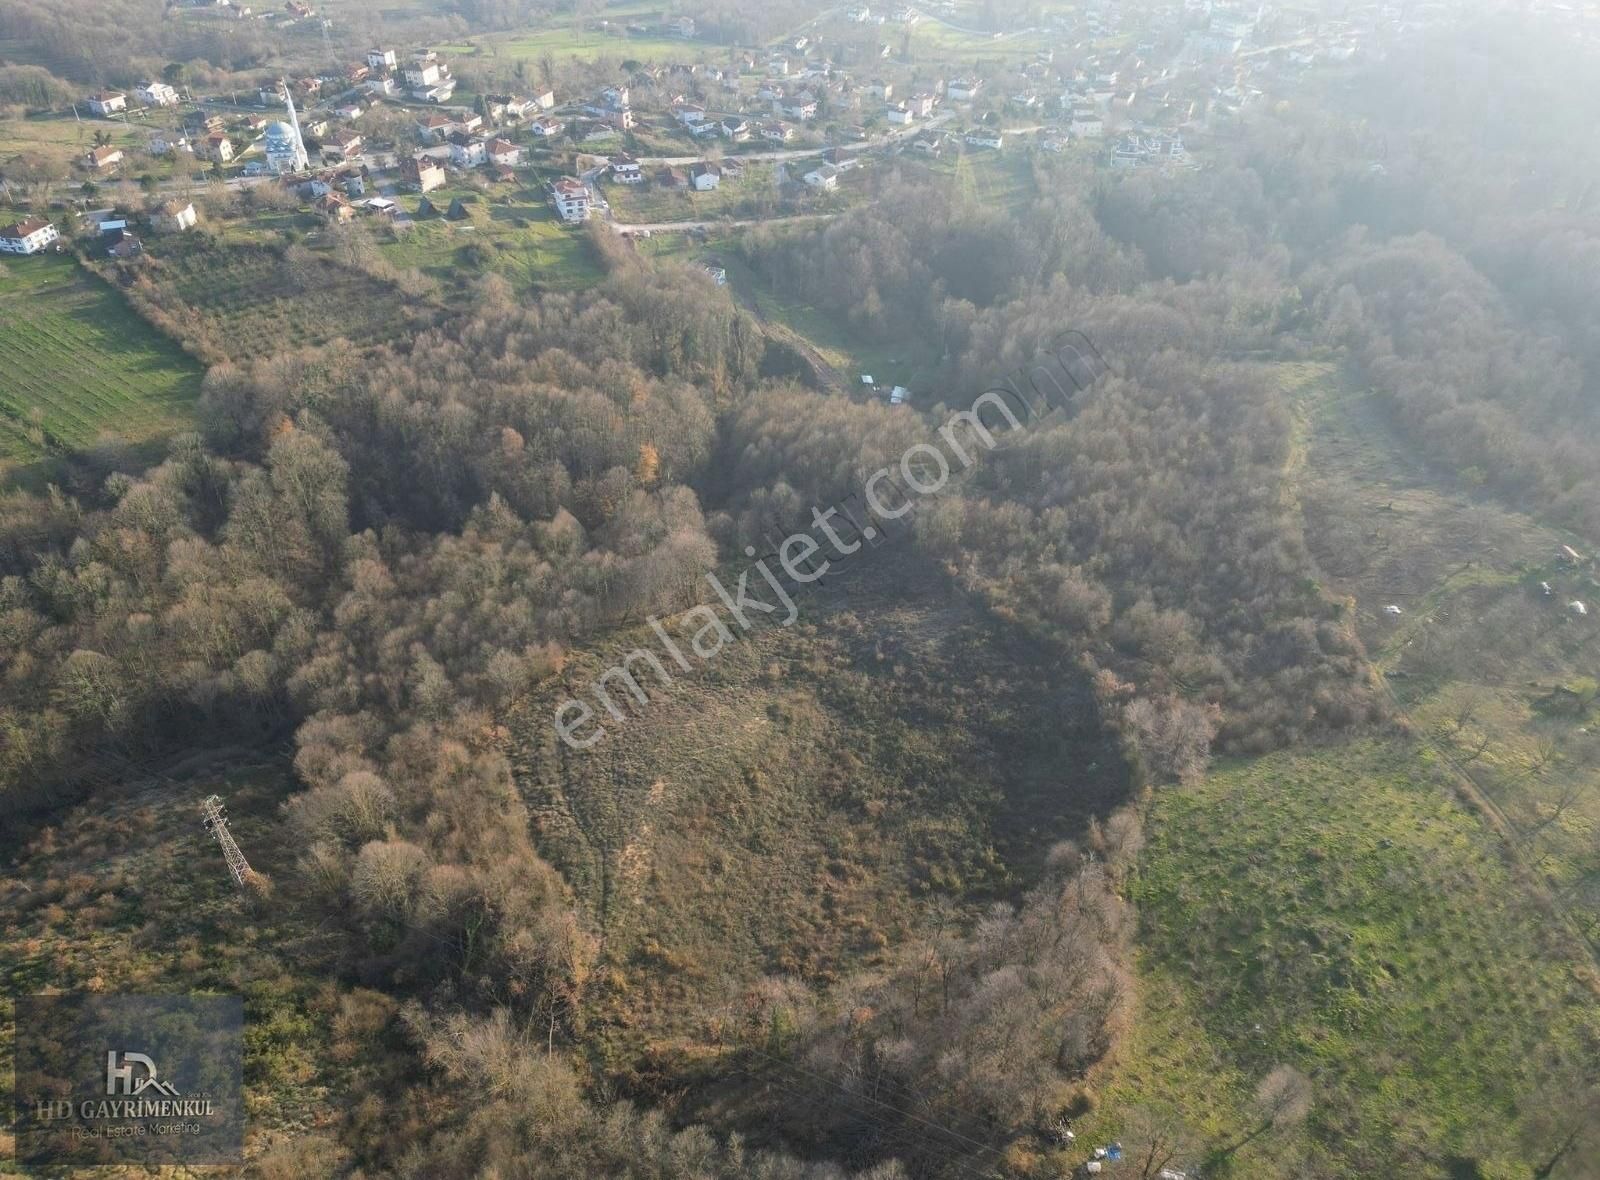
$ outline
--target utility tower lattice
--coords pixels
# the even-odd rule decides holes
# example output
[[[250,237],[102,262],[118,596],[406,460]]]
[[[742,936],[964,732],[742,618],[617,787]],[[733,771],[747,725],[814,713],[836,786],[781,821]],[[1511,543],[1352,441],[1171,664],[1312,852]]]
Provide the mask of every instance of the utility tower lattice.
[[[229,831],[225,808],[219,796],[213,795],[204,800],[201,807],[204,818],[203,825],[217,840],[221,846],[230,871],[237,885],[242,887],[254,873]]]

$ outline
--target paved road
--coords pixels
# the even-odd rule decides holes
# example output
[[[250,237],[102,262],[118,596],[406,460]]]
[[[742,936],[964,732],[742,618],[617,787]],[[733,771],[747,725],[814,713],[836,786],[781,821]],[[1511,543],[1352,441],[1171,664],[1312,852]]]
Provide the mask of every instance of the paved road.
[[[919,123],[883,133],[855,143],[840,145],[860,152],[882,148],[940,126],[956,116],[954,111],[946,109]],[[783,161],[819,156],[823,149],[802,148],[798,149],[779,149],[749,153],[728,154],[725,158],[742,162]],[[692,164],[705,158],[703,154],[691,156],[657,157],[639,157],[639,164],[654,166],[676,166]]]
[[[838,216],[836,212],[800,214],[776,218],[752,218],[731,220],[717,219],[647,223],[608,222],[610,228],[619,233],[639,233],[645,231],[657,233],[688,232],[726,228],[738,228],[759,225],[777,225],[827,219]]]

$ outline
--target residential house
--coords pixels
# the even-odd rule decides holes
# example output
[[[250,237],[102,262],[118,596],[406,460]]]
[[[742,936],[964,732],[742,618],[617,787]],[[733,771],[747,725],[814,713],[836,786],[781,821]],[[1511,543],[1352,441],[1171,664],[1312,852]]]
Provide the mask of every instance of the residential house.
[[[487,158],[493,164],[504,167],[515,167],[521,163],[522,151],[520,146],[508,140],[498,137],[489,141],[485,149]]]
[[[341,104],[332,108],[332,114],[336,117],[348,121],[354,121],[366,113],[367,107],[357,99]]]
[[[790,124],[779,122],[762,124],[761,135],[765,141],[780,144],[788,143],[795,136],[795,130]]]
[[[556,180],[551,186],[552,196],[557,212],[566,223],[578,223],[587,220],[591,214],[592,197],[588,187],[582,181],[569,177]]]
[[[342,159],[349,159],[361,154],[364,144],[363,135],[347,127],[336,131],[323,142],[323,152],[333,154]]]
[[[31,216],[0,230],[0,252],[13,254],[30,255],[45,249],[59,238],[59,233],[52,223],[42,218]]]
[[[906,100],[906,107],[915,118],[926,118],[932,115],[937,100],[931,93],[919,92]]]
[[[1104,134],[1103,117],[1098,109],[1092,106],[1080,106],[1073,109],[1068,129],[1074,137],[1099,140]]]
[[[144,105],[151,106],[170,106],[176,104],[179,98],[177,91],[171,86],[162,82],[141,82],[135,89],[135,94]]]
[[[723,119],[720,124],[720,134],[725,138],[734,143],[740,143],[748,141],[751,137],[751,130],[747,121],[737,116],[730,116]]]
[[[610,168],[612,179],[618,183],[631,185],[641,183],[644,179],[641,165],[634,157],[624,154],[611,157]]]
[[[340,186],[345,195],[353,199],[361,198],[365,196],[368,178],[364,168],[352,167],[340,171],[338,175]]]
[[[947,84],[946,97],[953,102],[971,102],[975,100],[982,87],[982,79],[953,79]]]
[[[636,124],[636,119],[630,107],[608,112],[605,116],[605,122],[614,129],[620,131],[630,131]]]
[[[684,15],[667,20],[664,24],[664,30],[682,39],[692,39],[696,34],[696,22],[691,18]]]
[[[125,229],[118,229],[102,240],[107,256],[122,261],[138,257],[143,251],[142,244],[139,238]]]
[[[87,165],[96,170],[102,170],[115,166],[123,160],[124,154],[123,149],[110,145],[105,145],[90,150],[86,155]]]
[[[378,72],[392,72],[398,68],[398,59],[396,51],[389,49],[381,49],[375,48],[369,50],[366,55],[366,62],[369,69]]]
[[[450,159],[455,166],[463,168],[476,166],[484,163],[487,158],[487,142],[481,137],[467,135],[457,131],[448,138]]]
[[[410,190],[425,194],[444,185],[448,181],[445,169],[433,157],[421,156],[403,161],[400,168],[402,185]]]
[[[318,215],[328,221],[340,224],[347,223],[355,217],[355,210],[351,203],[342,193],[328,192],[314,202],[314,208]]]
[[[122,92],[103,92],[91,96],[88,100],[88,106],[93,113],[103,117],[119,111],[125,111],[127,107],[126,95]]]
[[[412,97],[417,100],[438,103],[447,101],[454,92],[455,82],[448,66],[440,61],[433,50],[418,50],[403,70],[407,87]]]
[[[209,133],[222,132],[226,126],[224,119],[219,115],[213,114],[209,115],[201,111],[191,111],[183,117],[182,123],[185,129],[193,136],[202,136]]]
[[[415,122],[421,137],[428,141],[437,143],[445,141],[451,133],[463,130],[453,117],[441,112],[431,112],[422,116]]]
[[[942,133],[930,131],[925,131],[917,136],[911,143],[912,149],[937,158],[942,155],[947,145],[947,137]]]
[[[779,112],[790,118],[802,121],[809,121],[817,116],[819,108],[818,100],[809,90],[803,90],[792,97],[781,101],[778,105]]]
[[[690,170],[691,184],[696,191],[709,191],[717,189],[720,183],[722,172],[717,163],[702,161],[693,165]]]
[[[1131,169],[1146,161],[1147,153],[1141,140],[1136,136],[1127,136],[1120,140],[1113,148],[1110,160],[1111,167],[1115,169]]]
[[[563,125],[557,120],[549,117],[534,120],[529,126],[529,130],[535,137],[547,139],[559,136],[563,131]]]
[[[630,108],[630,91],[628,86],[615,86],[602,89],[600,97],[605,108],[612,111],[621,111]]]
[[[553,92],[547,89],[531,97],[511,95],[506,97],[504,104],[505,116],[510,119],[520,120],[543,111],[553,109],[555,102]]]
[[[866,88],[867,94],[872,98],[887,102],[892,98],[894,90],[893,82],[875,79]]]
[[[837,190],[839,171],[834,165],[826,164],[804,174],[803,180],[806,185],[814,190],[822,192],[829,192]]]
[[[899,126],[908,126],[915,122],[915,116],[905,102],[899,102],[886,107],[885,117],[889,124]]]
[[[198,218],[192,202],[171,199],[156,208],[150,216],[152,226],[158,233],[180,233],[196,225]]]
[[[175,132],[153,134],[148,143],[148,151],[153,155],[160,156],[175,152],[192,152],[188,137]]]
[[[683,104],[675,107],[671,116],[678,122],[686,127],[692,127],[701,123],[707,119],[707,113],[705,107],[695,104]]]
[[[1001,149],[1003,145],[1003,134],[999,129],[977,128],[967,133],[964,138],[966,144],[974,146],[996,149]]]
[[[701,269],[710,277],[716,286],[724,286],[727,282],[727,269],[719,263],[714,261],[707,261],[701,265]]]

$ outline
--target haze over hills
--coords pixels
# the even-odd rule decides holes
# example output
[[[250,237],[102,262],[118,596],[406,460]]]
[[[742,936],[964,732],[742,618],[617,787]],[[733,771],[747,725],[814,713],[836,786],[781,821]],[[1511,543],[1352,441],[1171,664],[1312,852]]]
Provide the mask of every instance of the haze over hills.
[[[0,12],[0,1040],[16,1093],[5,1175],[862,1178],[1600,1177],[1600,445],[1600,160],[1600,13],[1591,5],[863,4],[449,2],[15,4]]]

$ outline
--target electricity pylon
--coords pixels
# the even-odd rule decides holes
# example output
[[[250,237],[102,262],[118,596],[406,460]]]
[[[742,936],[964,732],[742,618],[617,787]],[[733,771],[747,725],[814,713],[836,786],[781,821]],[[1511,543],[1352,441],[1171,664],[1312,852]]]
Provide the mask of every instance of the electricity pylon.
[[[245,857],[229,831],[225,808],[219,796],[213,795],[204,800],[201,807],[204,818],[203,825],[217,840],[221,846],[230,871],[237,885],[244,886],[247,880],[254,875]]]

